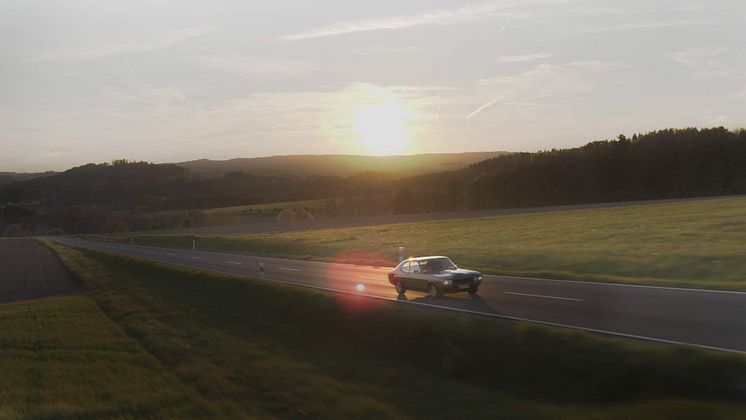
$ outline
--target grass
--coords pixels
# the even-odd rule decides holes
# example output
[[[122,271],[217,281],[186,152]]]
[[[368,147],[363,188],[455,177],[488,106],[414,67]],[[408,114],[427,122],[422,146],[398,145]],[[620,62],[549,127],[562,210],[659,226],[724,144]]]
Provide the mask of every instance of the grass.
[[[87,295],[70,304],[67,313],[54,306],[43,312],[29,306],[25,312],[32,315],[2,329],[23,337],[34,325],[50,323],[49,328],[27,338],[34,374],[17,369],[17,378],[45,378],[56,373],[85,389],[99,388],[97,393],[79,393],[80,405],[65,412],[92,416],[89,404],[131,417],[203,417],[424,418],[740,418],[746,413],[742,403],[746,361],[742,356],[681,347],[634,343],[577,332],[556,330],[370,300],[358,296],[347,298],[324,292],[173,267],[52,244],[64,262],[88,288]],[[128,346],[106,344],[95,354],[80,354],[80,364],[45,367],[48,356],[36,354],[38,341],[52,340],[70,348],[87,349],[113,335]],[[17,392],[14,414],[30,418],[41,390],[32,385]],[[90,378],[86,360],[110,361],[106,371],[131,373]],[[64,394],[51,392],[50,409],[36,416],[58,417],[53,403],[62,404]],[[23,313],[24,305],[47,304],[55,299],[2,306],[0,310]],[[142,384],[137,368],[153,371],[154,380]],[[14,351],[25,346],[6,339],[3,351]],[[6,375],[0,378],[1,390],[14,387]],[[122,361],[118,357],[127,350],[138,357]],[[121,394],[141,404],[136,412]],[[171,395],[158,384],[169,379]]]
[[[344,261],[348,253],[374,255],[363,260],[347,258],[348,262],[380,264],[396,260],[398,246],[404,246],[410,255],[450,255],[459,265],[493,274],[719,289],[746,290],[746,198],[734,198],[615,208],[557,212],[352,228],[261,234],[246,234],[202,236],[171,235],[134,237],[135,243],[182,248],[191,247],[192,239],[197,239],[200,249],[297,259],[309,259],[323,261]],[[127,243],[131,238],[110,238]]]
[[[217,413],[195,390],[183,384],[154,357],[142,348],[138,341],[130,337],[104,314],[94,302],[83,296],[65,296],[18,303],[0,305],[0,414],[0,418],[98,418],[189,417],[213,415]]]

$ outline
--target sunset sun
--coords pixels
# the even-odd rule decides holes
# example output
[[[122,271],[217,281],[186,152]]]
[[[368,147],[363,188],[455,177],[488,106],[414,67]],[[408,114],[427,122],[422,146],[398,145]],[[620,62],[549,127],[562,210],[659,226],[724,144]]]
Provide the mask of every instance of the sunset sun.
[[[377,155],[383,155],[400,154],[407,151],[410,138],[410,130],[407,126],[407,120],[411,118],[411,111],[395,101],[386,103],[361,105],[354,109],[352,131],[357,137],[360,147],[364,149],[366,153],[371,153]]]

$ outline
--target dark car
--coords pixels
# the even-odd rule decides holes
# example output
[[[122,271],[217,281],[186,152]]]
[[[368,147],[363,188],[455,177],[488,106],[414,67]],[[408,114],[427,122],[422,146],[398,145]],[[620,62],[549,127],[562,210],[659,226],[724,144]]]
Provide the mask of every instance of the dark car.
[[[460,269],[446,256],[427,256],[407,259],[403,261],[388,274],[389,280],[396,288],[397,292],[401,295],[408,290],[419,290],[428,292],[431,297],[439,297],[444,293],[467,292],[472,295],[476,294],[483,278],[480,272],[470,270]]]

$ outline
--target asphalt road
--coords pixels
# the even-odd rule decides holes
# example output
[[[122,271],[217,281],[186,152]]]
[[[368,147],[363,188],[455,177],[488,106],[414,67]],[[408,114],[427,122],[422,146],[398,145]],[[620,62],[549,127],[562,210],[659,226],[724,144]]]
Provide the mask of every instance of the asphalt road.
[[[0,241],[0,303],[32,299],[50,295],[75,292],[82,288],[73,280],[55,255],[45,246],[35,240],[25,239],[5,239]]]
[[[173,249],[88,241],[75,238],[55,238],[61,243],[193,268],[256,278],[260,278],[259,263],[264,263],[266,278],[276,281],[367,296],[520,321],[526,321],[652,341],[687,344],[713,349],[746,352],[746,292],[735,292],[612,284],[486,275],[477,297],[471,297],[465,293],[432,299],[419,292],[408,291],[405,299],[399,298],[385,276],[389,269],[341,264],[276,259],[212,252]]]

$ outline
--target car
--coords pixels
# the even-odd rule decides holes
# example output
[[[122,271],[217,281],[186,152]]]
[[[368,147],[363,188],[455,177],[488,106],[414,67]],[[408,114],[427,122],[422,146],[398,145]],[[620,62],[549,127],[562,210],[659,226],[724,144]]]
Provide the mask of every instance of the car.
[[[407,290],[419,290],[427,292],[433,298],[441,296],[445,293],[467,292],[471,295],[476,295],[484,277],[480,272],[458,268],[451,259],[445,256],[427,256],[406,259],[389,272],[388,277],[390,283],[394,285],[399,295],[403,295]]]

